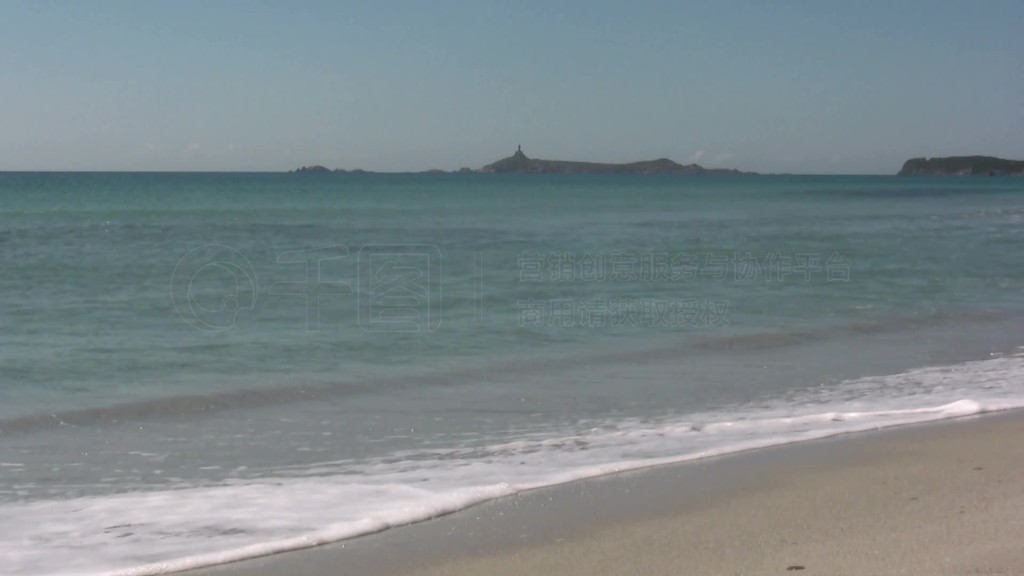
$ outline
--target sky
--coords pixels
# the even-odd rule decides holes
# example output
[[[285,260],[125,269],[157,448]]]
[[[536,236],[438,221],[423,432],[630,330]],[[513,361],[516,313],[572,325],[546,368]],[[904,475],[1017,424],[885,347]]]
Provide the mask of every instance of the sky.
[[[276,171],[316,164],[337,168],[389,171],[476,168],[511,154],[520,143],[528,157],[617,162],[667,157],[680,162],[763,172],[891,174],[909,157],[979,154],[1024,159],[1024,2],[1012,1],[659,1],[555,0],[309,1],[297,3],[209,1],[0,1],[0,170],[175,170]]]

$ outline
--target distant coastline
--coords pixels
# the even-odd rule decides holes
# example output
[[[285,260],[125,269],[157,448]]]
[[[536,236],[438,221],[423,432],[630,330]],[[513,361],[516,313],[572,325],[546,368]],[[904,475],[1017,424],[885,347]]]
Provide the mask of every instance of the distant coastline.
[[[476,169],[465,167],[451,171],[436,169],[414,172],[418,174],[632,174],[637,175],[660,174],[685,175],[760,175],[756,172],[749,172],[728,168],[705,168],[696,163],[681,164],[667,158],[626,163],[606,163],[528,158],[518,146],[514,154]],[[1024,160],[1013,160],[978,155],[927,158],[921,157],[908,159],[896,175],[905,176],[1024,176]],[[288,173],[323,174],[375,174],[379,172],[360,169],[333,169],[320,165],[309,165],[292,170]],[[778,176],[789,174],[772,174]]]
[[[323,174],[380,174],[380,172],[357,169],[348,170],[344,169],[333,169],[320,165],[311,165],[301,167],[287,172],[290,173]],[[409,172],[407,173],[430,174],[475,173],[474,169],[462,168],[455,171],[447,171],[439,169],[434,169],[416,172]]]
[[[519,146],[514,154],[475,170],[465,167],[455,171],[430,170],[419,173],[482,173],[486,174],[503,173],[542,174],[658,174],[693,175],[753,175],[757,173],[723,168],[706,168],[694,163],[683,165],[666,158],[628,163],[605,163],[536,159],[527,157]],[[297,168],[291,173],[369,173],[364,170],[331,169],[321,165],[314,165]]]
[[[998,176],[1004,176],[1009,175],[1020,176],[1024,175],[1024,161],[1009,160],[986,156],[958,156],[954,157],[922,158],[913,158],[905,162],[898,175],[903,176],[929,175],[946,176],[975,176],[979,175]]]

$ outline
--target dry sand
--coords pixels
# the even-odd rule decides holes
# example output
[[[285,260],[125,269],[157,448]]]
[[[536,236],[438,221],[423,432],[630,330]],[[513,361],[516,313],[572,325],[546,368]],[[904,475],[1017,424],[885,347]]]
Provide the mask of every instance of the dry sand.
[[[841,439],[810,442],[693,463],[618,475],[536,491],[478,506],[451,516],[339,544],[195,572],[223,576],[239,574],[313,576],[344,575],[486,576],[535,574],[594,575],[885,575],[1024,575],[1024,414],[1017,412],[861,434]]]

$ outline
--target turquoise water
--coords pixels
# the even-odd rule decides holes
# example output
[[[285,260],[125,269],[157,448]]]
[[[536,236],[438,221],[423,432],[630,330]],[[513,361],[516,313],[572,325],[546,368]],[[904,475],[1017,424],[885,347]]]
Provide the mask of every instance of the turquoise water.
[[[1024,344],[1020,321],[1024,306],[1024,180],[1011,178],[542,176],[507,175],[89,174],[0,174],[0,484],[0,558],[16,574],[102,574],[156,563],[184,567],[341,538],[521,489],[623,468],[869,427],[1016,406],[1024,397],[1017,347]],[[81,552],[102,545],[104,554]]]

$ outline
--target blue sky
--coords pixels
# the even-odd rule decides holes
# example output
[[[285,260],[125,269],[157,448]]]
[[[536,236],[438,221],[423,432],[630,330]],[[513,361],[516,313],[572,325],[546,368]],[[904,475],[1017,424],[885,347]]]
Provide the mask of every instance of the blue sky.
[[[267,2],[190,1],[60,2],[0,2],[0,170],[283,170],[310,164],[392,171],[480,166],[511,153],[519,143],[530,157],[621,162],[667,156],[678,161],[767,172],[826,173],[894,173],[908,157],[983,154],[1024,159],[1024,3],[1017,1],[796,2],[562,1],[303,2],[299,7]]]

